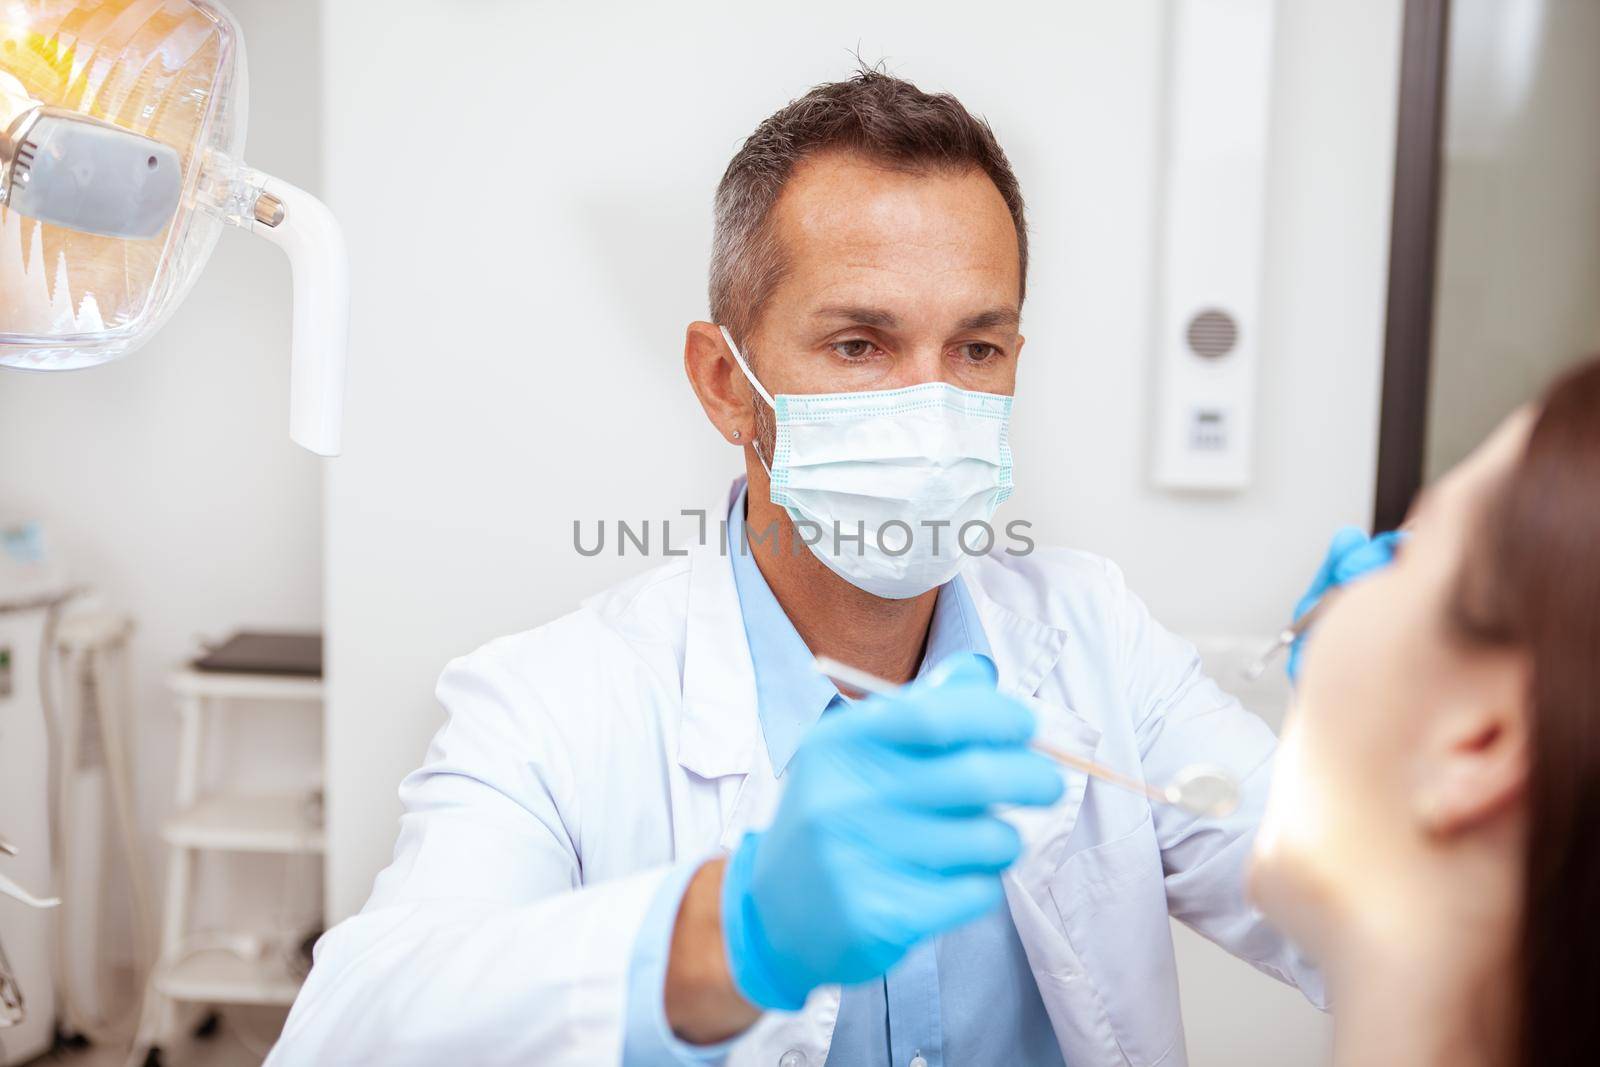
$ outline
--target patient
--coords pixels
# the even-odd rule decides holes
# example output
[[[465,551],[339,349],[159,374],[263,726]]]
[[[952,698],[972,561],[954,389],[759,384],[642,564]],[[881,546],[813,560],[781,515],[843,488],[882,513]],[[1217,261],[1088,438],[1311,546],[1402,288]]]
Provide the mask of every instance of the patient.
[[[1323,963],[1335,1014],[1337,1065],[1559,1065],[1600,1063],[1600,665],[1600,359],[1559,380],[1539,409],[1516,413],[1469,459],[1427,491],[1412,513],[1413,534],[1393,566],[1341,592],[1311,639],[1254,860],[1251,891],[1266,914]]]

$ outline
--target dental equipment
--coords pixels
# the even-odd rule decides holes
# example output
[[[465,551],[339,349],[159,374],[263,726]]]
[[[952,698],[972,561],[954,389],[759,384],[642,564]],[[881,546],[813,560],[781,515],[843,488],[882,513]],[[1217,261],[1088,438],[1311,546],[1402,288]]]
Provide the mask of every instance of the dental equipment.
[[[29,907],[40,909],[54,908],[60,904],[59,897],[42,898],[34,896],[13,880],[0,873],[0,894],[10,897]],[[0,837],[0,854],[14,857],[18,855],[18,849],[6,839]]]
[[[25,1000],[2,943],[0,943],[0,1029],[7,1029],[19,1026],[27,1021]]]
[[[1035,740],[1030,745],[1034,750],[1068,767],[1109,784],[1144,796],[1156,802],[1171,805],[1196,815],[1208,817],[1224,817],[1236,810],[1239,802],[1238,783],[1230,773],[1220,768],[1198,765],[1186,767],[1165,787],[1156,787],[1095,762]],[[902,687],[890,681],[825,656],[816,656],[813,661],[817,670],[837,685],[880,696],[894,696]]]
[[[4,875],[0,875],[0,894],[10,897],[27,906],[37,909],[43,909],[54,908],[60,904],[60,899],[55,897],[43,898],[34,896],[17,883]]]
[[[247,75],[241,27],[217,0],[11,0],[0,9],[0,366],[42,371],[78,370],[128,355],[148,342],[192,290],[225,227],[243,229],[281,247],[290,261],[294,299],[289,414],[291,438],[315,454],[339,454],[349,313],[349,269],[343,233],[329,209],[307,192],[244,165]]]
[[[1279,633],[1276,639],[1251,663],[1240,670],[1244,680],[1251,682],[1257,681],[1277,655],[1289,649],[1318,622],[1348,583],[1392,561],[1399,547],[1409,535],[1413,523],[1409,520],[1394,530],[1377,534],[1355,551],[1359,553],[1377,549],[1384,554],[1383,562],[1374,562],[1369,555],[1364,563],[1348,571],[1344,583],[1329,582],[1311,608]],[[1340,560],[1340,566],[1348,566],[1348,560]]]
[[[1281,631],[1270,645],[1253,661],[1240,670],[1244,680],[1252,682],[1257,681],[1276,658],[1295,644],[1324,614],[1331,601],[1336,599],[1337,587],[1327,591],[1308,611]]]

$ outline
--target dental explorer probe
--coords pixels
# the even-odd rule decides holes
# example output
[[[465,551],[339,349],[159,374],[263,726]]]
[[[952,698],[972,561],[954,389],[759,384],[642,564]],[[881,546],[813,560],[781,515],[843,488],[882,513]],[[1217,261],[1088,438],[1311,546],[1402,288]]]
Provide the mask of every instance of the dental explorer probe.
[[[1035,740],[1029,744],[1034,750],[1068,767],[1117,787],[1142,795],[1156,802],[1172,805],[1196,815],[1214,817],[1226,816],[1237,809],[1239,800],[1237,783],[1231,774],[1219,768],[1196,766],[1184,768],[1173,781],[1164,787],[1156,787],[1095,762]],[[890,681],[825,656],[816,656],[813,663],[818,671],[837,685],[880,696],[895,696],[903,687]]]
[[[1248,682],[1257,681],[1277,655],[1290,648],[1322,618],[1328,607],[1347,586],[1341,584],[1329,586],[1303,615],[1281,631],[1273,642],[1250,664],[1241,669],[1241,676]],[[1393,531],[1376,535],[1368,545],[1386,545],[1392,559],[1396,550],[1393,546],[1402,542],[1410,534],[1413,524],[1409,519]]]
[[[1322,595],[1315,604],[1298,619],[1282,630],[1271,644],[1253,661],[1241,670],[1244,680],[1252,682],[1257,681],[1279,654],[1293,646],[1323,615],[1328,604],[1334,599],[1335,587]]]

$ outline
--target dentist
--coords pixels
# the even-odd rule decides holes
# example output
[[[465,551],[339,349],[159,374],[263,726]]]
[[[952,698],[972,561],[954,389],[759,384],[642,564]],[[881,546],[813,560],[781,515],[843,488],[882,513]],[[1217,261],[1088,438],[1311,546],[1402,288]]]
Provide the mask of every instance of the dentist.
[[[1012,490],[1008,424],[1020,353],[1028,243],[1020,187],[990,129],[953,99],[870,70],[812,91],[763,122],[733,158],[716,193],[710,320],[687,328],[685,370],[711,424],[745,459],[709,544],[601,595],[557,622],[494,642],[446,667],[437,691],[449,719],[400,791],[405,808],[395,855],[362,912],[325,934],[271,1064],[726,1064],[783,1067],[1011,1064],[1111,1067],[1185,1063],[1169,914],[1263,970],[1320,997],[1317,975],[1246,906],[1241,878],[1268,786],[1273,734],[1204,676],[1195,650],[1157,625],[1107,560],[1002,537],[983,555],[993,510]],[[1026,746],[1036,738],[1159,783],[1194,762],[1223,766],[1241,782],[1242,806],[1227,818],[1200,818],[1062,771]],[[852,704],[810,666],[818,653],[908,685],[898,697]]]

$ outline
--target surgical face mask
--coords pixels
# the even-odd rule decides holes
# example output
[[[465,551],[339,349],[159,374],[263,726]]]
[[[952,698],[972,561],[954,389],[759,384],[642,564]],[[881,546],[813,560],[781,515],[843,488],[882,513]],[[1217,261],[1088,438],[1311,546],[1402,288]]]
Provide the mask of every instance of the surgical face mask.
[[[340,229],[324,205],[290,185],[243,165],[247,81],[244,45],[238,25],[216,0],[0,0],[0,366],[43,371],[75,370],[124,356],[146,344],[190,292],[225,227],[239,227],[281,246],[292,262],[296,300],[291,382],[291,436],[322,455],[337,453],[348,315],[348,268]]]
[[[870,594],[889,599],[913,598],[954,578],[970,554],[962,543],[963,528],[976,523],[982,530],[967,529],[967,545],[978,547],[994,542],[986,523],[1012,491],[1012,456],[1008,438],[1012,397],[964,390],[939,381],[896,390],[771,396],[755,377],[726,328],[721,332],[744,375],[775,414],[776,434],[771,462],[757,454],[769,476],[772,502],[783,507],[814,554],[834,572]]]

